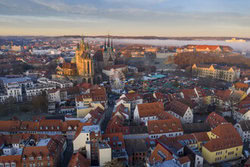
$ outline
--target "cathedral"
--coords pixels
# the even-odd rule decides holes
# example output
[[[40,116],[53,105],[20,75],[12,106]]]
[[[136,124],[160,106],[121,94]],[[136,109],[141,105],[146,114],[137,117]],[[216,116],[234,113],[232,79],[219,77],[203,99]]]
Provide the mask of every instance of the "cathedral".
[[[103,59],[104,67],[115,65],[114,64],[115,59],[116,59],[114,50],[113,45],[113,40],[108,37],[108,38],[107,42],[105,39],[104,48],[103,55]]]
[[[109,36],[107,37],[109,38],[105,39],[103,47],[99,50],[97,51],[93,57],[94,61],[94,65],[96,74],[95,79],[96,83],[99,83],[101,79],[102,80],[104,79],[103,76],[102,70],[109,67],[114,65],[116,60],[116,55],[115,50],[113,45],[113,41]]]
[[[97,51],[94,56],[95,64],[95,70],[100,73],[102,73],[102,69],[104,69],[106,67],[111,66],[115,64],[116,56],[113,45],[113,43],[112,38],[111,40],[109,36],[107,40],[106,38],[104,42],[103,48]]]
[[[82,82],[93,83],[94,73],[94,65],[93,60],[91,57],[89,48],[88,43],[85,43],[83,38],[80,43],[80,44],[77,45],[76,53],[74,58],[72,58],[71,62],[64,62],[62,65],[62,67],[58,67],[57,70],[57,74],[63,76],[67,77],[71,80],[72,80],[76,81],[80,83]]]

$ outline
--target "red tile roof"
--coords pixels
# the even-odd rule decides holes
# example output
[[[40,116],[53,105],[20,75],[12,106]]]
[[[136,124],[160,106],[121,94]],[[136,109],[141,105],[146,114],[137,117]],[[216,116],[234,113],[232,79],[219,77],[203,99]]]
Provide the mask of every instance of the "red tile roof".
[[[136,93],[128,93],[124,95],[127,97],[126,98],[130,101],[138,100],[139,99],[143,99],[143,98],[140,94]]]
[[[123,135],[122,133],[112,133],[108,134],[104,134],[102,137],[103,140],[107,141],[110,146],[112,149],[113,150],[121,150],[125,149],[125,144],[124,140]],[[118,145],[118,143],[119,141],[120,145]]]
[[[250,86],[249,85],[245,83],[238,82],[234,84],[235,88],[237,88],[241,89],[242,88],[246,89]]]
[[[223,123],[227,123],[228,122],[224,119],[225,118],[221,116],[214,112],[213,112],[209,114],[205,122],[208,123],[211,128],[214,128]]]
[[[148,123],[148,132],[150,135],[153,134],[170,133],[179,132],[183,132],[182,124],[181,124],[180,120],[175,118],[176,119],[160,120],[149,120]]]
[[[211,131],[214,134],[220,138],[213,139],[208,142],[203,146],[209,150],[209,151],[214,152],[214,151],[226,149],[243,145],[242,140],[239,133],[238,132],[231,123],[224,123],[226,124],[221,124]]]
[[[20,127],[21,123],[21,121],[0,121],[0,131],[7,131],[11,132],[18,131]]]
[[[164,106],[162,102],[155,102],[153,103],[149,103],[139,104],[137,105],[138,107],[139,116],[142,117],[146,117],[157,116],[159,113],[164,112]]]
[[[231,90],[226,89],[228,90],[218,90],[215,92],[215,96],[220,99],[224,101],[229,100],[231,93],[232,93]]]
[[[68,167],[89,167],[91,163],[90,160],[86,159],[81,153],[77,152],[76,154],[73,154],[68,165]]]
[[[185,156],[181,157],[177,159],[180,163],[180,164],[184,164],[188,162],[192,162],[191,161],[188,156]]]
[[[167,110],[170,111],[171,111],[182,117],[183,117],[189,107],[189,106],[179,101],[173,101],[168,105],[167,106]]]
[[[159,144],[157,144],[157,145],[153,151],[150,157],[149,158],[149,163],[152,164],[159,163],[157,162],[161,163],[165,161],[170,160],[174,158],[170,152],[162,146]]]
[[[16,163],[16,167],[21,167],[22,166],[21,162],[22,158],[21,160],[21,155],[10,155],[8,156],[0,156],[0,163],[13,163],[12,162]],[[13,166],[10,164],[9,164],[9,166]]]

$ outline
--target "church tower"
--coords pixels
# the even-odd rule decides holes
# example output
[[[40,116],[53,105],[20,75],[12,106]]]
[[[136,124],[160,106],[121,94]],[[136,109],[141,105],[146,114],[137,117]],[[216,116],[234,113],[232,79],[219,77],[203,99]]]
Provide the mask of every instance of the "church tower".
[[[114,50],[113,45],[113,40],[108,36],[107,42],[105,38],[104,48],[103,57],[104,67],[114,65],[114,63],[115,59],[116,59]]]
[[[93,61],[90,54],[88,43],[85,43],[83,38],[80,43],[80,44],[77,45],[77,47],[75,55],[76,66],[78,75],[83,78],[83,82],[93,83],[94,69],[93,65]]]

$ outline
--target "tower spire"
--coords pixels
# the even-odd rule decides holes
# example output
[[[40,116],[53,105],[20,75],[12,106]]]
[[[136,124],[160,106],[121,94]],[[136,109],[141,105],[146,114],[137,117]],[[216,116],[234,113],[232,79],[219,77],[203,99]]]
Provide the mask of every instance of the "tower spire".
[[[110,37],[108,33],[108,47],[110,47]]]
[[[107,44],[106,39],[105,37],[104,46],[104,50],[106,50],[106,46]]]

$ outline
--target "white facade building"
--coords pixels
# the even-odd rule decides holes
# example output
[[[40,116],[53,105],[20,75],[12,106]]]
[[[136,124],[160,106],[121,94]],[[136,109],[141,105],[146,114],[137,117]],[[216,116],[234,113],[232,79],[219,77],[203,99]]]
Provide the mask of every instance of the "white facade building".
[[[243,141],[244,142],[246,142],[250,141],[250,120],[245,120],[241,121],[234,126],[237,130],[239,133]]]
[[[76,152],[81,148],[85,147],[86,146],[86,142],[89,141],[90,141],[90,133],[93,132],[97,134],[100,133],[100,127],[97,125],[93,125],[89,126],[84,126],[81,131],[79,135],[77,136],[76,137],[73,141],[73,148],[74,152]]]

